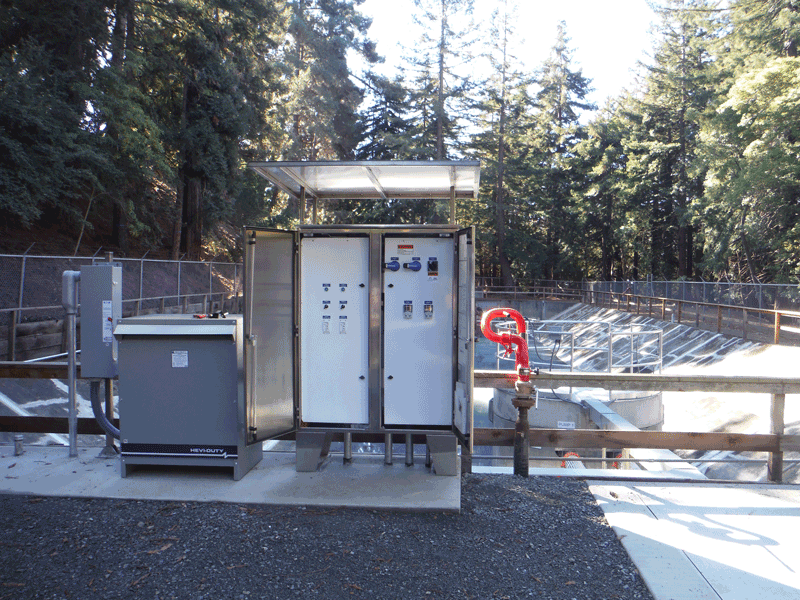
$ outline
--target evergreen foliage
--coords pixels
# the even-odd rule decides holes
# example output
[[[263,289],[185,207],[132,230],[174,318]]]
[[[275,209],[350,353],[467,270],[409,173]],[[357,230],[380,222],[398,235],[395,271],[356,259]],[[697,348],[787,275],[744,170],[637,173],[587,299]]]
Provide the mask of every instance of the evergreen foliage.
[[[651,61],[641,67],[638,84],[598,110],[587,101],[591,82],[574,63],[565,25],[557,28],[550,57],[535,71],[518,55],[515,9],[511,0],[494,0],[495,14],[481,34],[473,19],[474,0],[413,0],[420,35],[398,76],[382,77],[373,68],[379,62],[359,0],[69,0],[58,3],[0,0],[0,221],[8,235],[19,227],[59,226],[77,237],[85,231],[124,253],[129,249],[166,248],[174,256],[199,257],[218,224],[236,228],[244,224],[293,227],[302,209],[243,166],[246,160],[424,160],[476,158],[482,162],[481,198],[457,203],[458,220],[477,225],[478,274],[509,285],[544,278],[720,278],[759,282],[795,282],[800,276],[800,4],[793,0],[661,0]],[[321,207],[323,223],[446,223],[446,203],[389,199],[370,202],[345,201]],[[367,66],[357,73],[347,59],[358,54]]]

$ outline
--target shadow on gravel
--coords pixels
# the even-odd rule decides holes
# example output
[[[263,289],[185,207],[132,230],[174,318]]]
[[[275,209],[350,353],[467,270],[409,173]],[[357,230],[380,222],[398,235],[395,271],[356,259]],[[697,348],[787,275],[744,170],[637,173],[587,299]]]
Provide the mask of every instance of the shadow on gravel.
[[[470,475],[463,477],[462,514],[393,512],[242,505],[0,496],[0,527],[7,533],[0,543],[0,598],[190,598],[194,599],[321,598],[595,599],[622,600],[652,598],[584,482],[551,478],[522,478],[497,475]]]

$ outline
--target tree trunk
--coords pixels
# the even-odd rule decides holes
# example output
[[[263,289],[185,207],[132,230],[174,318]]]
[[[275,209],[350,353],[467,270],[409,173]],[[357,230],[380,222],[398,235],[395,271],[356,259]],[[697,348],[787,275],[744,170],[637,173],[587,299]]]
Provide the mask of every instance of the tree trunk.
[[[201,179],[196,177],[189,177],[184,180],[183,223],[185,251],[189,260],[199,260],[202,243],[202,202],[203,188]]]
[[[444,62],[445,46],[446,24],[446,0],[441,0],[441,25],[439,47],[438,65],[439,69],[438,74],[438,89],[436,115],[436,156],[437,160],[444,160],[445,153],[444,151],[443,128],[444,106]]]
[[[132,43],[130,39],[133,30],[132,23],[133,4],[131,0],[117,0],[114,9],[114,25],[111,38],[111,50],[109,61],[110,66],[121,71],[125,65],[126,49]],[[124,196],[126,191],[125,186],[119,189],[110,190],[113,204],[112,209],[112,244],[118,247],[123,253],[127,253],[129,249],[128,226],[127,213]],[[107,125],[107,133],[111,139],[118,140],[118,129],[116,123],[110,122]],[[129,22],[131,26],[129,31]]]
[[[760,283],[757,273],[749,244],[747,240],[745,229],[746,217],[749,209],[749,205],[743,205],[742,215],[740,221],[740,235],[747,265],[751,280],[752,283]]]

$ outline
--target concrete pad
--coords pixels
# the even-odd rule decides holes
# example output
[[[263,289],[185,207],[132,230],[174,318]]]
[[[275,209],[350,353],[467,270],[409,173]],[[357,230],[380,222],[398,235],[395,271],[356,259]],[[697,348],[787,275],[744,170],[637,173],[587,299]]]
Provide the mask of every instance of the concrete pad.
[[[343,465],[340,457],[334,456],[315,473],[296,473],[294,453],[267,452],[264,459],[240,481],[233,480],[230,470],[176,467],[138,467],[123,480],[119,475],[119,459],[97,459],[99,448],[80,448],[78,458],[69,458],[67,448],[52,446],[26,446],[24,455],[14,458],[12,446],[0,448],[0,492],[53,496],[195,501],[366,508],[375,509],[441,511],[460,511],[461,476],[436,476],[420,462],[408,468],[402,461],[386,466],[382,457],[354,455],[353,463]]]
[[[685,484],[631,482],[608,484],[589,482],[591,490],[656,600],[700,599],[727,600],[800,598],[800,488],[796,486],[730,485],[701,482]]]

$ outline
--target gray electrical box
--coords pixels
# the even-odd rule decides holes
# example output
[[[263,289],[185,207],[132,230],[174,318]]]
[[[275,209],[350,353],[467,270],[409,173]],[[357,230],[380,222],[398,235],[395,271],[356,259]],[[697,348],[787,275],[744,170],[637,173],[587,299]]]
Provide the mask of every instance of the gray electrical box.
[[[118,375],[117,356],[117,342],[113,335],[113,328],[122,316],[122,269],[118,263],[101,263],[81,266],[80,291],[80,322],[81,374],[83,378],[114,378]]]
[[[119,343],[119,363],[121,471],[124,478],[132,465],[177,465],[232,467],[235,480],[239,480],[262,459],[261,444],[247,445],[243,379],[242,316],[197,319],[189,315],[149,315],[123,319],[113,332]]]

